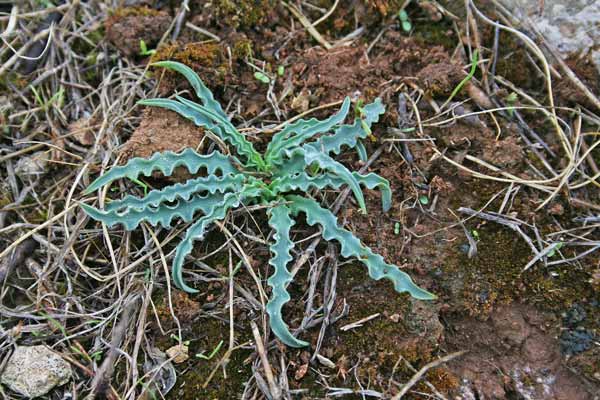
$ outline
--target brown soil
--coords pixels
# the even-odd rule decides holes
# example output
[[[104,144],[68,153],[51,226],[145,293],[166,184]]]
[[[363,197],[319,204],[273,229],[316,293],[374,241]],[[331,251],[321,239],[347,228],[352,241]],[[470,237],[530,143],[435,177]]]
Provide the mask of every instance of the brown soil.
[[[125,8],[117,10],[105,23],[106,35],[106,39],[117,48],[126,56],[134,56],[140,53],[140,39],[145,41],[148,51],[156,45],[171,22],[171,17],[166,11],[159,11],[145,7],[137,8]]]
[[[597,86],[597,82],[600,82],[600,73],[593,62],[590,53],[584,56],[574,55],[565,60],[566,63],[586,87],[597,96],[600,92],[600,87]],[[595,109],[595,105],[591,103],[587,96],[568,79],[564,78],[557,83],[556,88],[561,105],[572,107],[578,104],[583,105],[591,109]]]
[[[155,107],[147,107],[142,114],[142,121],[120,151],[122,165],[134,157],[147,158],[156,152],[172,151],[178,152],[188,148],[193,148],[201,152],[204,135],[204,129],[181,117],[175,112]],[[170,178],[176,181],[183,181],[191,176],[184,167],[178,167]],[[160,174],[156,173],[155,177],[159,178]]]
[[[321,353],[335,364],[329,385],[342,387],[353,386],[352,367],[361,382],[368,382],[373,389],[392,396],[399,388],[390,381],[404,382],[413,375],[401,358],[418,368],[446,351],[468,350],[467,355],[428,374],[426,379],[449,396],[484,398],[588,399],[598,387],[593,378],[599,372],[595,349],[588,347],[565,362],[565,347],[581,345],[577,331],[597,332],[597,324],[589,317],[585,326],[566,327],[559,316],[583,297],[592,316],[598,314],[588,302],[596,296],[584,273],[565,268],[556,279],[538,268],[525,275],[520,272],[531,256],[522,240],[504,227],[478,221],[468,223],[468,229],[479,231],[478,254],[470,260],[464,252],[466,241],[462,227],[446,228],[457,219],[450,211],[460,206],[478,209],[503,186],[476,180],[438,160],[427,145],[417,142],[408,145],[414,160],[409,166],[395,151],[383,154],[370,169],[389,179],[394,193],[392,210],[386,214],[381,211],[377,191],[368,191],[369,215],[364,217],[352,206],[345,208],[342,215],[343,224],[389,261],[401,265],[422,286],[440,295],[438,303],[420,303],[396,294],[387,282],[372,282],[360,265],[341,266],[338,272],[338,311],[343,298],[350,307],[344,324],[379,313],[377,317],[354,330],[340,331],[341,321],[328,328]],[[353,94],[366,99],[383,96],[390,110],[383,123],[393,127],[397,117],[393,85],[408,81],[421,87],[432,97],[447,95],[465,75],[461,69],[453,65],[444,47],[428,47],[389,31],[365,58],[366,45],[325,51],[313,48],[285,52],[294,94],[283,106],[299,111]],[[222,101],[238,97],[242,116],[257,114],[266,92],[243,63],[243,53],[228,59],[226,45],[190,44],[162,48],[158,53],[192,65]],[[523,170],[529,154],[512,123],[504,122],[500,137],[492,120],[483,117],[461,120],[446,127],[431,128],[428,132],[457,161],[467,152],[517,175]],[[291,389],[308,389],[312,398],[323,398],[325,394],[310,366],[321,366],[307,352],[288,350]],[[546,218],[566,213],[559,202],[546,213],[533,213],[537,193],[524,192],[512,205],[515,214],[525,218]],[[304,303],[293,296],[285,311],[290,325],[298,326]],[[167,73],[161,76],[161,92],[188,88]],[[168,133],[174,119],[164,124],[146,117],[144,123]],[[196,144],[202,137],[183,121],[183,131]],[[226,337],[227,324],[215,324],[214,337]],[[313,328],[301,336],[315,344],[319,331]],[[159,146],[172,149],[173,139],[160,135]],[[359,167],[353,155],[340,157],[343,162]],[[293,291],[305,288],[307,283],[300,277]],[[431,390],[421,382],[415,389],[426,394]],[[183,377],[190,383],[201,379],[201,375]],[[242,360],[237,359],[231,368],[242,368]],[[178,395],[187,396],[196,391],[180,390]],[[385,127],[376,126],[376,133],[385,135]],[[215,386],[206,393],[222,393]],[[394,233],[396,222],[401,226],[398,234]],[[424,195],[429,204],[418,201]],[[562,338],[561,329],[570,334]],[[499,207],[499,199],[491,207]]]
[[[460,361],[452,362],[452,370],[463,378],[456,394],[466,396],[470,393],[477,398],[495,399],[518,398],[569,400],[590,399],[590,386],[584,382],[573,372],[563,365],[558,340],[554,337],[552,316],[543,315],[533,307],[514,303],[495,310],[487,321],[480,321],[462,316],[447,318],[453,332],[448,335],[447,343],[450,350],[466,350],[470,351]]]
[[[121,151],[122,159],[128,160],[134,157],[148,158],[156,152],[163,152],[168,150],[178,152],[188,147],[198,149],[204,137],[203,128],[197,126],[190,121],[183,118],[176,113],[171,111],[155,107],[147,107],[143,113],[140,125],[135,130]]]
[[[400,82],[404,79],[412,80],[422,68],[429,64],[449,61],[449,56],[442,46],[424,47],[414,39],[406,38],[394,31],[389,31],[384,34],[382,38],[373,48],[370,54],[366,55],[367,46],[344,48],[333,50],[328,52],[317,48],[309,50],[299,56],[289,58],[293,64],[294,82],[296,87],[300,87],[309,93],[313,102],[321,104],[337,100],[349,95],[355,95],[368,99],[384,95],[391,89],[391,84]]]
[[[433,97],[440,96],[448,96],[466,75],[460,66],[449,63],[439,63],[437,64],[430,64],[421,69],[416,76],[420,87],[424,89],[426,93]]]

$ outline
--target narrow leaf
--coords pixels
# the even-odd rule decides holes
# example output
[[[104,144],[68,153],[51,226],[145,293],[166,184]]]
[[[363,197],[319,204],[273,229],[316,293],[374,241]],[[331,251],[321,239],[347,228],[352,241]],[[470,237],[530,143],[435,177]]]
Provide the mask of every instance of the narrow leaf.
[[[210,118],[191,107],[178,101],[170,99],[153,98],[149,99],[140,100],[137,104],[148,106],[152,106],[164,108],[176,112],[187,119],[191,121],[198,126],[205,128],[215,133],[221,138],[219,125]]]
[[[195,195],[187,199],[181,199],[172,204],[160,204],[156,207],[152,208],[137,209],[133,208],[120,212],[116,210],[105,211],[99,210],[86,204],[81,204],[81,206],[87,214],[96,220],[100,221],[111,227],[121,223],[127,231],[134,230],[141,222],[145,221],[154,226],[160,225],[167,228],[171,227],[172,219],[179,218],[185,221],[189,221],[193,219],[195,213],[199,211],[206,213],[210,211],[211,207],[223,201],[223,194],[219,193],[205,195]]]
[[[376,280],[384,278],[388,279],[393,282],[396,292],[408,292],[413,298],[424,300],[431,300],[436,298],[436,296],[417,286],[412,280],[409,275],[402,271],[396,266],[385,262],[382,256],[373,253],[371,249],[363,244],[349,231],[338,226],[337,219],[334,214],[320,206],[316,201],[295,195],[285,197],[291,202],[289,206],[294,216],[301,212],[306,213],[307,223],[312,226],[317,224],[321,226],[323,230],[323,237],[327,240],[335,240],[339,242],[341,246],[341,255],[345,257],[354,257],[367,266],[370,277]]]
[[[270,162],[280,162],[284,156],[283,152],[287,149],[291,149],[302,144],[307,140],[317,134],[327,132],[337,125],[343,122],[348,113],[350,105],[350,98],[346,97],[340,109],[337,113],[322,121],[313,118],[309,120],[300,120],[288,125],[281,131],[274,135],[268,146],[265,158]]]
[[[224,174],[230,174],[239,173],[230,161],[228,157],[219,152],[215,151],[207,155],[203,155],[199,154],[192,149],[188,148],[179,153],[169,151],[161,153],[155,153],[149,159],[137,158],[130,159],[124,166],[117,166],[98,178],[86,189],[84,193],[88,194],[101,187],[109,184],[118,179],[122,178],[137,179],[140,175],[149,176],[155,171],[160,171],[166,176],[171,176],[176,167],[184,166],[188,169],[190,173],[195,174],[201,167],[207,167],[209,174],[219,171]]]
[[[366,162],[368,161],[368,157],[366,148],[364,144],[361,140],[357,140],[355,147],[357,151],[359,158],[362,162]]]
[[[195,91],[197,96],[207,108],[218,114],[223,118],[228,119],[227,115],[223,111],[220,104],[214,98],[212,93],[200,78],[191,68],[184,64],[173,61],[162,61],[151,64],[154,66],[162,67],[181,73],[189,82]]]
[[[282,311],[283,305],[291,299],[286,287],[292,280],[292,276],[287,268],[287,264],[293,259],[289,252],[293,247],[293,243],[290,239],[289,235],[290,229],[295,223],[290,217],[288,208],[284,205],[278,205],[269,210],[269,224],[274,230],[274,242],[270,247],[273,256],[268,263],[274,267],[273,275],[268,279],[268,283],[272,288],[272,296],[267,305],[266,310],[269,316],[271,329],[280,340],[287,345],[293,347],[306,347],[308,343],[297,339],[290,332],[287,325],[283,320]]]
[[[240,190],[246,178],[242,173],[235,175],[230,174],[220,177],[216,175],[211,175],[187,180],[185,183],[176,183],[159,190],[153,190],[143,197],[138,197],[130,195],[125,196],[123,199],[112,201],[105,206],[105,211],[119,211],[130,208],[140,210],[158,206],[161,202],[171,202],[177,199],[187,200],[194,194],[201,192],[207,192],[211,194],[218,192],[224,193],[229,190],[235,189]]]
[[[333,174],[320,174],[313,177],[303,172],[277,178],[270,184],[275,194],[279,194],[296,190],[307,192],[312,188],[323,189],[329,187],[337,190],[347,182],[343,179]],[[357,172],[352,172],[352,175],[358,183],[370,189],[380,188],[381,194],[383,211],[387,212],[391,206],[391,189],[387,180],[373,173],[362,175]]]
[[[336,129],[335,134],[320,137],[314,144],[314,146],[327,154],[331,153],[340,154],[343,146],[351,148],[356,147],[360,139],[365,139],[369,134],[364,128],[363,124],[370,129],[373,123],[375,123],[379,120],[379,116],[385,112],[385,107],[379,97],[374,102],[362,107],[363,114],[363,118],[356,118],[353,124],[347,125],[343,125]],[[361,157],[366,157],[366,152]]]
[[[306,165],[309,166],[314,163],[324,170],[334,174],[349,185],[363,213],[366,213],[366,206],[363,194],[360,188],[359,183],[352,173],[342,164],[334,160],[326,154],[317,149],[311,144],[308,144],[297,149],[287,155],[291,158],[296,154],[301,154],[304,156]]]

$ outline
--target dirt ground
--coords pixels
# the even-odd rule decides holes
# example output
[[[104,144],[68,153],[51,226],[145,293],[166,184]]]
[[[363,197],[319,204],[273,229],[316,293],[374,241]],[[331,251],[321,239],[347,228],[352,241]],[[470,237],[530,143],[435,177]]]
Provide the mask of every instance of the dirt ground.
[[[287,399],[392,398],[423,368],[427,368],[405,394],[406,399],[551,399],[580,400],[600,399],[600,209],[598,132],[600,109],[549,55],[553,86],[551,99],[541,61],[513,32],[495,30],[462,2],[373,0],[303,2],[191,0],[186,11],[175,1],[134,0],[98,6],[83,2],[60,9],[56,43],[30,74],[23,74],[23,62],[9,66],[10,52],[2,48],[0,119],[4,128],[1,139],[0,249],[12,250],[2,261],[1,356],[7,361],[12,345],[48,344],[72,364],[75,379],[47,395],[49,399],[95,396],[116,399],[274,399],[267,377],[271,372]],[[387,111],[372,130],[377,141],[367,142],[368,170],[390,181],[394,200],[390,212],[381,212],[379,192],[366,190],[368,214],[363,215],[349,197],[338,214],[338,221],[388,261],[399,266],[439,299],[424,303],[396,293],[389,282],[371,280],[360,263],[340,258],[336,244],[319,241],[289,288],[293,299],[285,306],[286,321],[309,346],[305,349],[286,348],[270,334],[256,282],[244,268],[228,279],[237,257],[224,230],[216,229],[193,250],[198,262],[187,265],[199,294],[188,295],[171,286],[166,270],[173,256],[171,238],[182,231],[104,229],[75,208],[87,183],[112,165],[160,151],[192,148],[205,153],[219,146],[208,132],[170,111],[134,106],[138,98],[190,93],[190,86],[177,74],[151,66],[151,62],[168,59],[182,62],[196,70],[235,123],[259,149],[265,149],[275,126],[301,113],[320,119],[333,113],[346,95],[367,102],[382,97]],[[256,238],[269,236],[264,210],[230,216],[226,223],[248,255],[264,287],[270,272],[268,246]],[[571,54],[564,64],[594,96],[600,95],[600,76],[585,54]],[[301,220],[294,228],[296,259],[308,248],[314,231]],[[251,322],[259,326],[272,371],[266,372],[252,335]],[[474,3],[492,20],[510,24],[510,17],[487,1]],[[166,351],[185,340],[190,358],[178,363]],[[291,10],[300,5],[302,16],[313,22],[327,14],[314,35]],[[355,153],[345,151],[337,160],[357,170],[365,165]],[[108,197],[140,190],[135,184],[121,183]],[[41,29],[51,12],[23,20]],[[397,15],[404,5],[412,27],[404,30]],[[53,78],[43,72],[76,59],[76,68],[61,67]],[[145,182],[151,187],[165,186],[167,180],[156,175]],[[564,129],[574,151],[568,155],[559,130]],[[326,204],[333,204],[339,192],[320,193]],[[191,175],[183,169],[170,179],[182,182]],[[271,78],[267,85],[254,77],[257,70]],[[65,89],[59,100],[51,98],[59,87]],[[34,82],[39,86],[37,95],[27,88]],[[120,337],[118,326],[122,320],[128,321]],[[19,396],[3,388],[6,399]],[[227,348],[233,331],[235,346]],[[152,51],[143,53],[140,40]],[[548,105],[558,106],[555,117]]]

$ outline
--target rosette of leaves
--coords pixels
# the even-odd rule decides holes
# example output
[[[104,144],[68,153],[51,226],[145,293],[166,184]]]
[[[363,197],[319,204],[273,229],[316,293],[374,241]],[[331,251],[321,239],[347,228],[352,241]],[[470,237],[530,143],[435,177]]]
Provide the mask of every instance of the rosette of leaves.
[[[287,267],[292,259],[291,251],[294,245],[290,237],[290,230],[299,214],[305,214],[308,225],[320,225],[325,240],[334,240],[340,243],[342,257],[354,257],[366,266],[370,277],[377,280],[385,278],[392,282],[396,291],[408,293],[418,299],[434,299],[433,295],[414,284],[410,277],[396,266],[385,262],[382,256],[376,254],[349,231],[338,225],[336,216],[305,193],[313,189],[350,187],[361,211],[367,212],[361,187],[381,190],[382,208],[386,211],[391,207],[391,189],[385,179],[373,173],[363,175],[350,170],[332,157],[346,148],[357,148],[362,155],[364,149],[360,141],[371,134],[370,127],[385,110],[380,99],[361,107],[351,124],[343,124],[350,110],[350,99],[346,98],[338,112],[325,120],[301,119],[287,125],[273,137],[264,154],[260,154],[248,140],[234,126],[212,94],[194,71],[181,63],[164,61],[153,64],[179,72],[189,81],[201,103],[197,103],[179,96],[172,99],[143,99],[139,104],[161,107],[174,111],[213,133],[229,145],[236,155],[226,155],[217,151],[204,155],[189,148],[179,153],[168,152],[156,153],[148,159],[134,158],[125,165],[115,167],[97,179],[87,188],[86,193],[90,193],[118,179],[127,178],[135,181],[141,176],[149,176],[156,170],[169,177],[177,167],[185,166],[194,177],[202,168],[206,176],[189,178],[185,183],[178,183],[148,192],[144,197],[126,196],[119,200],[111,201],[101,210],[82,203],[83,209],[93,218],[110,226],[121,224],[128,230],[134,230],[142,221],[170,228],[173,220],[178,218],[191,223],[182,240],[177,246],[172,266],[172,273],[175,284],[184,291],[193,293],[198,291],[187,285],[182,277],[185,258],[192,252],[194,241],[202,240],[212,222],[223,220],[231,209],[250,204],[263,204],[268,206],[269,224],[273,230],[272,257],[269,262],[274,270],[267,283],[272,287],[272,295],[266,307],[272,330],[282,342],[295,348],[309,344],[294,337],[282,317],[282,308],[290,298],[286,288],[293,278]]]

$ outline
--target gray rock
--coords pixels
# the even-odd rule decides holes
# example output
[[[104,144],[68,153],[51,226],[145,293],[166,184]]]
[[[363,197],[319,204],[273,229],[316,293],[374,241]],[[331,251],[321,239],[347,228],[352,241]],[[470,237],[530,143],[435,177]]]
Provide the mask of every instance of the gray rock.
[[[514,15],[521,19],[528,18],[531,22],[558,51],[564,55],[590,52],[596,66],[600,70],[600,52],[598,48],[600,41],[600,30],[598,26],[600,19],[600,1],[594,0],[546,0],[542,3],[538,0],[502,0],[503,5],[509,9]],[[544,5],[540,11],[540,4]]]
[[[20,346],[15,350],[7,364],[5,369],[0,378],[1,383],[7,386],[12,390],[28,398],[32,398],[43,396],[55,387],[62,385],[69,381],[72,375],[72,372],[69,364],[59,356],[44,346]]]
[[[46,168],[49,161],[49,156],[45,151],[41,151],[32,154],[28,156],[23,157],[18,160],[15,167],[15,174],[22,179],[29,176],[40,175],[46,172]]]

